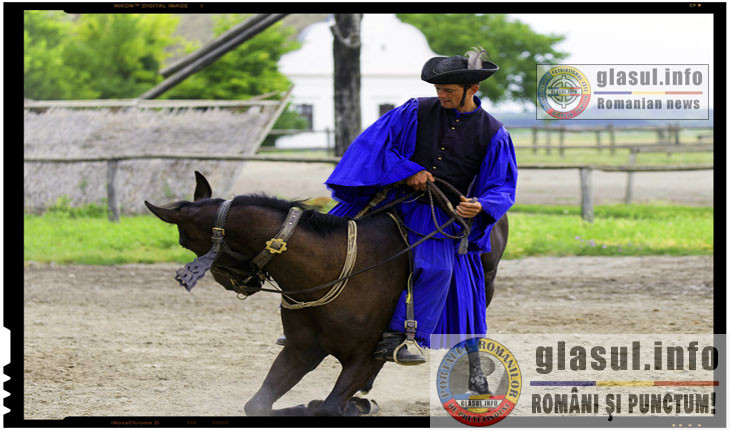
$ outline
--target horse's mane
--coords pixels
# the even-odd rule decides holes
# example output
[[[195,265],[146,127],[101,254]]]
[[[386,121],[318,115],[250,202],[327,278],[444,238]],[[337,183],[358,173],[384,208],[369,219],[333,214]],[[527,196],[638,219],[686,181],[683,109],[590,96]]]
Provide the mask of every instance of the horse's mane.
[[[320,212],[305,204],[301,201],[290,201],[262,194],[237,195],[233,200],[232,207],[251,206],[265,207],[279,212],[286,215],[291,207],[298,207],[304,210],[299,225],[318,235],[325,236],[338,232],[346,231],[349,218],[320,213]],[[179,201],[166,206],[171,209],[179,210],[184,207],[199,207],[214,204],[219,205],[225,200],[218,198],[212,199],[204,199],[193,202],[185,201]]]
[[[290,201],[281,199],[263,194],[251,194],[249,195],[241,195],[234,198],[233,205],[238,206],[250,205],[269,208],[280,212],[285,215],[293,207],[298,207],[304,210],[300,219],[299,225],[318,235],[325,236],[338,232],[346,231],[348,218],[321,213],[317,210],[307,205],[302,201]]]

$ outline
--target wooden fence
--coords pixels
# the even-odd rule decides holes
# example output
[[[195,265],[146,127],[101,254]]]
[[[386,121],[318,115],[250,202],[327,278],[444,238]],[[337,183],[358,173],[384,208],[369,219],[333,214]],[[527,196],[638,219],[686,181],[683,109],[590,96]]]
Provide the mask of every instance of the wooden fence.
[[[567,127],[563,125],[553,128],[549,124],[543,127],[531,126],[512,126],[506,128],[510,130],[531,129],[532,139],[531,146],[533,153],[537,153],[539,149],[545,149],[546,154],[551,154],[552,149],[557,149],[562,158],[566,149],[596,149],[600,151],[607,148],[613,155],[616,149],[650,145],[646,143],[622,144],[616,144],[616,132],[635,131],[652,131],[656,133],[657,139],[653,145],[676,146],[683,145],[680,140],[680,132],[685,129],[707,130],[711,127],[693,126],[680,126],[676,124],[669,124],[665,126],[651,126],[617,127],[610,123],[602,127],[597,126],[591,127]],[[565,145],[565,136],[569,133],[594,133],[596,138],[595,145]],[[697,143],[703,143],[705,139],[711,139],[713,134],[702,134],[697,136]],[[541,131],[545,137],[544,144],[540,144],[538,136]],[[608,145],[604,145],[602,141],[602,135],[608,135]],[[557,134],[558,142],[556,146],[552,141],[553,134]],[[516,146],[517,149],[528,147],[524,146]],[[710,149],[705,152],[712,152],[710,143]],[[657,151],[669,153],[670,151]]]
[[[118,221],[120,212],[117,194],[116,175],[119,161],[150,159],[237,161],[268,161],[285,162],[328,163],[337,164],[341,157],[289,157],[258,155],[219,155],[197,154],[146,154],[140,155],[101,156],[64,158],[38,157],[25,157],[23,162],[64,163],[89,162],[107,162],[107,191],[109,215],[109,221]],[[652,172],[714,170],[714,164],[663,165],[594,165],[572,164],[521,164],[518,169],[526,170],[575,169],[579,171],[581,196],[581,217],[591,223],[594,218],[593,205],[592,174],[593,170],[608,172],[626,172],[630,175],[635,172]],[[626,201],[630,201],[632,178],[627,183],[627,194]]]

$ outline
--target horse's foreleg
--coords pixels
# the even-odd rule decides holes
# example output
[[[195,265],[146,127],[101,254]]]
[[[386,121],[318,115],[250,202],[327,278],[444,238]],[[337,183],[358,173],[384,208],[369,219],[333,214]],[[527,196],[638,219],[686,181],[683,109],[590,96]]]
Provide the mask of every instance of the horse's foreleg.
[[[305,414],[310,412],[305,408],[293,408],[278,410],[272,410],[273,403],[286,393],[304,377],[307,373],[316,368],[327,354],[318,350],[304,350],[286,346],[279,354],[272,365],[261,387],[255,395],[245,404],[244,408],[247,415],[298,414]]]
[[[369,357],[360,361],[343,363],[343,368],[332,391],[322,403],[313,408],[314,415],[340,415],[353,416],[361,413],[355,402],[348,402],[358,390],[366,385],[373,376],[377,374],[382,367],[384,362],[380,360],[375,360]]]

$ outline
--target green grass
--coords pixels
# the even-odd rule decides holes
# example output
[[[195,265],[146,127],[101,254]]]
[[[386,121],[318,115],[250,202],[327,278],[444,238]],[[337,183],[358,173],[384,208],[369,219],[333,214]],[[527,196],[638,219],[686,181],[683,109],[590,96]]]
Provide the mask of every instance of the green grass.
[[[644,255],[713,255],[713,208],[653,204],[649,205],[616,205],[595,207],[595,223],[586,223],[580,217],[579,208],[569,206],[516,205],[510,212],[510,236],[505,257],[590,255],[595,256]],[[178,235],[176,226],[164,223],[153,216],[122,217],[120,223],[110,223],[102,211],[85,209],[51,210],[44,215],[25,215],[24,220],[24,261],[106,265],[127,263],[190,262],[195,255],[178,245]],[[327,207],[328,202],[318,202]]]
[[[529,256],[558,256],[579,255],[602,256],[633,255],[712,255],[714,247],[713,230],[713,208],[693,206],[655,205],[618,205],[598,206],[594,209],[595,219],[592,224],[581,220],[579,208],[566,206],[516,205],[510,212],[510,236],[504,258],[517,258]]]
[[[545,150],[541,149],[535,154],[530,147],[516,147],[516,153],[517,165],[538,163],[547,164],[566,164],[571,163],[582,164],[624,165],[629,164],[629,149],[616,149],[614,155],[611,154],[609,148],[601,151],[588,149],[569,149],[565,151],[565,156],[561,158],[557,148],[553,148],[550,155],[546,154]],[[642,153],[636,155],[636,164],[649,165],[657,165],[698,164],[713,163],[714,153],[696,152],[694,153],[674,153],[669,156],[664,153]]]
[[[149,263],[170,261],[185,262],[191,261],[195,256],[192,252],[179,246],[177,227],[167,224],[152,216],[122,217],[119,223],[109,222],[106,218],[70,217],[62,217],[50,215],[38,216],[26,215],[24,219],[24,259],[41,262],[45,262],[110,265],[128,263]]]

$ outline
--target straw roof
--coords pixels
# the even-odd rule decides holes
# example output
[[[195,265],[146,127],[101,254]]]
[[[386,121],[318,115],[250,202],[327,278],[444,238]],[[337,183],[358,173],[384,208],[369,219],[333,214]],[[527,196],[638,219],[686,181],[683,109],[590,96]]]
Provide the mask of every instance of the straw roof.
[[[119,107],[130,104],[123,101],[94,101],[100,108],[77,108],[84,103],[64,102],[27,102],[24,114],[24,156],[53,158],[155,154],[255,154],[286,102],[286,95],[282,101],[249,102],[248,106],[233,108],[216,106],[216,102],[210,102],[208,108],[176,107],[148,108],[137,102],[137,107]],[[212,161],[148,159],[119,161],[116,179],[116,187],[122,213],[141,213],[146,211],[144,199],[160,204],[183,199],[191,199],[194,188],[194,170],[201,171],[211,182],[216,196],[228,197],[236,192],[231,188],[245,163],[238,161]],[[24,162],[24,208],[29,211],[42,211],[65,195],[74,206],[92,203],[103,203],[107,195],[107,162],[54,163],[44,162]],[[169,106],[181,106],[180,101],[170,101]],[[165,105],[162,101],[148,101],[156,106]],[[205,102],[196,101],[190,105],[199,106]]]

